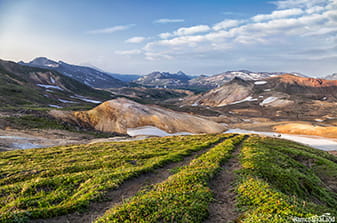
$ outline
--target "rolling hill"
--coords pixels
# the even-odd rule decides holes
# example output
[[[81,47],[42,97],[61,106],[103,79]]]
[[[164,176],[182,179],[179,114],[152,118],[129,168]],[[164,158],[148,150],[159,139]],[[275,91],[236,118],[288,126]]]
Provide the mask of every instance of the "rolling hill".
[[[100,222],[225,222],[229,221],[244,222],[291,222],[295,219],[317,218],[323,216],[333,218],[337,213],[336,179],[337,175],[337,158],[327,153],[290,141],[253,135],[221,134],[217,135],[201,135],[154,138],[130,142],[99,143],[88,145],[61,146],[52,148],[20,150],[0,153],[0,162],[2,167],[0,171],[0,221],[5,223],[14,222]]]
[[[135,128],[145,126],[153,126],[170,133],[184,132],[197,133],[219,133],[225,131],[226,128],[222,125],[212,121],[185,113],[178,112],[153,105],[143,105],[127,99],[125,98],[112,99],[114,100],[107,101],[88,111],[68,112],[69,111],[62,112],[60,111],[52,113],[55,117],[64,121],[79,125],[83,127],[90,128],[100,131],[107,132],[127,133],[128,128]]]

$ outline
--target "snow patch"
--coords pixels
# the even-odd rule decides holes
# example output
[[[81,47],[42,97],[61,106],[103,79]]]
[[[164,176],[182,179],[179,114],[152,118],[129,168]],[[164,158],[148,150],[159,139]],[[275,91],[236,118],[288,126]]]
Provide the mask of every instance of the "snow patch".
[[[267,98],[260,103],[259,105],[262,106],[273,102],[277,100],[279,98],[275,97],[269,97]]]
[[[62,106],[49,104],[48,106],[50,107],[57,108],[62,108]]]
[[[62,99],[58,99],[60,102],[65,103],[76,103],[76,102]]]
[[[268,92],[272,91],[270,90],[272,89],[266,89],[263,91]]]
[[[232,133],[253,134],[257,134],[264,135],[272,137],[276,137],[294,141],[320,150],[327,151],[332,151],[337,150],[337,141],[330,139],[322,137],[314,136],[294,135],[288,134],[284,134],[272,132],[261,132],[248,130],[240,129],[230,129],[224,133]]]
[[[37,84],[37,86],[42,87],[48,89],[55,89],[63,91],[65,89],[60,88],[59,86],[51,85]]]
[[[91,103],[98,104],[102,103],[102,101],[94,100],[86,98],[85,97],[80,95],[75,95],[77,96],[71,96],[71,98],[79,99],[83,101]]]
[[[128,128],[127,130],[127,134],[131,136],[147,135],[163,137],[165,136],[182,135],[191,135],[191,133],[187,132],[179,132],[171,134],[165,131],[153,126],[142,126],[144,127],[132,128]]]
[[[316,122],[323,122],[325,120],[319,119],[315,119]]]
[[[13,147],[17,149],[27,149],[38,148],[42,148],[42,146],[37,144],[31,143],[12,143],[12,147]]]
[[[55,84],[55,79],[52,77],[50,77],[50,79],[51,83]]]
[[[251,96],[249,96],[241,100],[230,103],[231,104],[236,104],[248,101],[255,101],[259,100],[255,98],[255,99]]]
[[[267,81],[257,81],[253,83],[256,85],[262,85],[267,84]]]

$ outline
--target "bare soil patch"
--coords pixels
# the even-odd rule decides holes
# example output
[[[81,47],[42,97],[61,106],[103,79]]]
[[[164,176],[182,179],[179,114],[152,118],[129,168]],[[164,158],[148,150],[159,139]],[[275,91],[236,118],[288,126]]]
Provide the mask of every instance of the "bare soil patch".
[[[233,153],[231,158],[226,162],[224,164],[221,168],[220,172],[216,175],[210,183],[210,187],[214,194],[215,201],[210,204],[209,209],[209,216],[205,223],[233,222],[238,218],[239,212],[237,211],[235,206],[236,202],[236,196],[234,184],[235,178],[235,171],[240,169],[240,165],[238,157],[242,143],[237,146],[237,148]]]

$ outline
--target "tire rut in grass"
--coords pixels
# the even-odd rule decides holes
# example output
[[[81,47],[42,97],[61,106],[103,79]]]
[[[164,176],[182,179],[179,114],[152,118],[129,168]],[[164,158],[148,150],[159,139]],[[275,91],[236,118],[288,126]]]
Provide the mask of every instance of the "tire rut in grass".
[[[240,165],[238,156],[240,152],[242,145],[244,141],[249,136],[246,136],[241,143],[237,145],[235,150],[232,154],[232,158],[231,158],[222,165],[221,169],[217,175],[211,180],[210,185],[211,190],[213,191],[215,200],[210,204],[209,209],[209,216],[204,223],[218,223],[235,222],[239,214],[235,207],[236,201],[236,196],[234,184],[235,180],[235,171],[240,169]]]
[[[204,153],[216,145],[226,140],[226,139],[234,137],[234,136],[227,137],[212,145],[206,148],[196,152],[184,157],[182,161],[174,163],[170,163],[164,166],[165,167],[158,168],[151,172],[143,174],[139,176],[126,181],[120,185],[117,189],[107,192],[104,196],[105,201],[97,201],[91,202],[88,208],[85,212],[77,212],[65,215],[55,217],[47,219],[35,219],[28,221],[31,223],[90,223],[95,221],[95,219],[101,216],[109,209],[121,203],[126,199],[132,197],[144,187],[159,183],[167,179],[170,175],[174,174],[172,169],[181,167],[189,164],[191,160],[195,159],[195,158]]]

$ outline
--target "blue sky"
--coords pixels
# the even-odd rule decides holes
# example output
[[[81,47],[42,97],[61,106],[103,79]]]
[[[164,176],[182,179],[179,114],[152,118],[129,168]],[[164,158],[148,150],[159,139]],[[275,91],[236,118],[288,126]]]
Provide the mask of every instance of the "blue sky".
[[[214,74],[228,70],[247,69],[255,71],[294,71],[316,76],[322,76],[337,72],[337,0],[276,0],[272,1],[254,0],[112,0],[88,1],[64,0],[0,0],[0,58],[15,61],[29,61],[36,57],[41,56],[76,64],[90,64],[110,72],[145,74],[155,70],[174,72],[181,70],[191,75]]]

